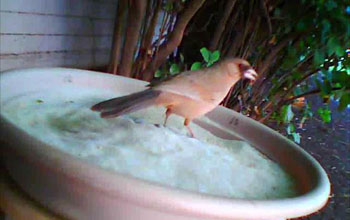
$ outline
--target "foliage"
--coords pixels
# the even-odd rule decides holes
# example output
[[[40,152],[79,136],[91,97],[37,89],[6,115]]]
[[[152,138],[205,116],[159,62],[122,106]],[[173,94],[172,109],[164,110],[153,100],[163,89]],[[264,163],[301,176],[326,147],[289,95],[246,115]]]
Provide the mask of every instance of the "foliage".
[[[124,39],[129,57],[137,57],[133,60],[132,71],[136,74],[130,75],[119,72],[120,74],[147,80],[166,77],[187,70],[195,70],[212,65],[223,57],[240,57],[249,61],[259,74],[259,78],[253,86],[245,85],[241,83],[233,89],[224,102],[226,106],[264,123],[275,121],[286,127],[286,132],[296,142],[300,141],[300,136],[297,132],[294,114],[301,115],[301,127],[310,117],[319,117],[326,123],[330,122],[332,113],[328,106],[332,99],[339,102],[338,110],[344,110],[350,103],[350,5],[348,1],[326,0],[299,0],[291,1],[275,0],[271,1],[265,0],[238,1],[224,0],[209,1],[201,0],[148,0],[146,6],[142,3],[123,4],[128,0],[119,0],[117,5],[129,11],[130,19],[141,19],[142,24],[138,30],[127,29],[125,35],[116,39]],[[311,104],[304,98],[312,95],[318,95],[323,101],[323,106],[313,113]],[[138,34],[140,46],[136,48],[135,40],[132,48],[127,44],[132,33]],[[119,63],[114,62],[114,70],[125,69],[118,66],[127,66],[121,54]],[[135,16],[136,6],[142,6],[146,14],[142,18]],[[155,24],[157,20],[161,21],[161,26],[157,27],[159,34],[155,35]],[[121,51],[120,47],[121,41],[115,45],[115,52]],[[129,21],[118,16],[119,21]],[[122,24],[119,28],[126,27],[130,26]]]
[[[220,52],[217,50],[212,52],[206,48],[204,47],[200,49],[200,50],[203,60],[202,62],[197,61],[193,63],[192,64],[189,70],[194,71],[194,70],[198,70],[204,67],[209,67],[219,60],[220,56]],[[178,63],[171,63],[164,66],[170,66],[170,68],[168,69],[158,70],[156,71],[154,76],[157,78],[164,78],[168,76],[169,75],[174,75],[184,71],[187,71],[186,65],[184,63],[184,58],[182,54],[180,54],[180,62]]]
[[[295,111],[302,115],[301,126],[311,117],[319,117],[326,123],[330,123],[332,112],[328,106],[331,100],[339,100],[338,110],[344,110],[350,103],[350,7],[349,2],[332,0],[312,0],[280,1],[240,1],[232,8],[227,7],[229,1],[225,1],[213,16],[212,21],[207,24],[203,22],[203,18],[208,15],[204,13],[196,15],[191,26],[198,27],[206,24],[208,30],[204,31],[194,30],[193,34],[189,33],[182,44],[181,51],[186,57],[190,56],[195,57],[187,48],[198,48],[204,45],[215,45],[211,49],[220,50],[222,57],[229,56],[241,57],[249,60],[261,76],[252,87],[244,86],[235,87],[230,96],[227,107],[237,110],[245,110],[242,112],[255,119],[265,123],[271,121],[275,121],[286,126],[286,130],[292,139],[299,141],[300,137],[295,131],[296,123],[294,116]],[[316,114],[312,114],[311,105],[306,99],[300,100],[305,97],[318,94],[323,101],[325,105],[318,109]],[[192,44],[187,43],[191,38],[200,35],[204,39],[208,39],[207,42],[191,41]],[[226,14],[230,15],[229,19],[220,27],[221,21]],[[208,11],[212,13],[217,4],[208,5]],[[213,44],[212,39],[216,37],[219,32],[219,40],[217,44]]]
[[[318,108],[317,113],[321,116],[322,120],[326,123],[329,123],[331,120],[331,112],[329,108],[330,107],[325,107],[323,108]]]

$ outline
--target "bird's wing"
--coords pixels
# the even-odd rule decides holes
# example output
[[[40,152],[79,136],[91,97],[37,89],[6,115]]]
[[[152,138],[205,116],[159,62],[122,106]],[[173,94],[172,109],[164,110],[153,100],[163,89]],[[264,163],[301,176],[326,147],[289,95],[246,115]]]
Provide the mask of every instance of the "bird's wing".
[[[174,93],[180,95],[196,100],[202,101],[206,101],[210,102],[212,95],[210,91],[208,91],[208,83],[210,83],[209,74],[209,69],[204,69],[196,71],[187,71],[177,75],[169,79],[167,79],[159,83],[151,85],[153,89],[163,91]]]
[[[170,75],[165,78],[159,79],[160,80],[150,82],[146,87],[151,87],[149,88],[157,87],[157,86],[168,82],[180,77],[180,78],[187,75],[191,74],[194,71],[186,71],[175,75]]]

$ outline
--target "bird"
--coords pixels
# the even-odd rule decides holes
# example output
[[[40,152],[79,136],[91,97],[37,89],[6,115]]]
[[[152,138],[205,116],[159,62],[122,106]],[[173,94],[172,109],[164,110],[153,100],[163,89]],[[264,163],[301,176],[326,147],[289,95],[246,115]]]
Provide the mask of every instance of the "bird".
[[[211,111],[221,103],[228,93],[231,88],[235,84],[241,79],[248,79],[252,84],[258,76],[256,72],[246,60],[238,58],[226,58],[210,67],[192,71],[185,71],[177,75],[156,82],[152,82],[146,86],[145,90],[127,95],[110,99],[96,104],[91,107],[91,110],[99,112],[102,118],[111,118],[130,113],[152,106],[162,106],[166,108],[164,126],[165,126],[170,115],[175,114],[184,117],[184,125],[188,130],[192,138],[195,135],[189,125],[191,121]]]

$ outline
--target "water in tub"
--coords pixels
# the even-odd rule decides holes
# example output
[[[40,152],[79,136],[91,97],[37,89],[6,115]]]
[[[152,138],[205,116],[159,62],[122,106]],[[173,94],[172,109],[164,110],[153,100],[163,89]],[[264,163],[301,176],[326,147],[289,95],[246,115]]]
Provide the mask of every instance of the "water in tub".
[[[220,139],[192,122],[191,126],[197,138],[190,138],[187,134],[187,130],[183,126],[183,118],[173,115],[169,118],[167,127],[162,126],[164,118],[164,108],[153,107],[113,119],[101,119],[98,113],[91,111],[90,107],[97,102],[117,96],[109,91],[93,89],[70,87],[66,88],[35,93],[11,99],[1,107],[1,112],[7,119],[37,138],[63,151],[107,169],[142,179],[181,189],[219,196],[235,198],[258,199],[269,199],[291,197],[296,195],[295,186],[291,177],[275,163],[267,158],[244,141]]]

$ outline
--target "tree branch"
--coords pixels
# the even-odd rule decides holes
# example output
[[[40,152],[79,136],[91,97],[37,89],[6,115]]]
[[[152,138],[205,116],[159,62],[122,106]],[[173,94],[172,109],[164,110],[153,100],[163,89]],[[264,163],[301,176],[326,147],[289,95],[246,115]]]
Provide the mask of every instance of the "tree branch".
[[[269,54],[270,55],[267,55],[262,65],[259,65],[258,70],[258,71],[260,75],[264,75],[270,65],[276,57],[279,52],[285,47],[289,44],[290,41],[295,39],[298,35],[298,33],[294,33],[294,32],[287,36],[282,40],[274,47],[271,50]]]
[[[268,11],[264,0],[260,0],[260,7],[263,13],[263,16],[265,17],[268,27],[270,36],[272,33],[272,26]]]
[[[253,24],[255,20],[254,17],[252,20],[253,9],[254,5],[254,1],[250,1],[249,7],[248,16],[246,20],[245,26],[242,39],[241,40],[239,53],[239,57],[242,57],[244,48],[245,47],[246,37],[248,33],[248,29],[250,32],[251,28],[254,28],[254,26]]]
[[[130,6],[129,10],[127,27],[125,36],[126,38],[119,70],[119,74],[125,76],[129,77],[131,73],[132,66],[134,55],[136,48],[139,36],[139,32],[142,24],[142,19],[143,19],[147,3],[147,1],[141,0],[130,0],[131,5]]]
[[[226,35],[226,37],[224,37],[223,36],[219,42],[218,48],[224,56],[233,56],[235,51],[236,47],[238,47],[237,39],[239,39],[238,35],[232,36],[235,31],[235,26],[237,22],[240,19],[236,19],[238,18],[240,14],[240,10],[242,9],[242,4],[239,4],[237,9],[235,13],[230,17],[229,22],[227,25],[228,26],[225,30],[224,36]],[[231,45],[229,47],[225,45],[229,45]],[[226,46],[224,48],[223,45],[224,45]]]
[[[314,89],[316,90],[312,90],[296,96],[291,97],[282,101],[281,103],[282,106],[288,104],[292,103],[294,100],[299,98],[312,95],[320,93],[322,91],[319,89]],[[343,89],[341,88],[332,88],[331,91],[337,91]],[[346,91],[350,91],[350,89],[346,89],[348,90],[344,90]]]
[[[223,14],[218,24],[214,33],[213,39],[211,41],[209,48],[209,50],[213,50],[217,49],[217,46],[221,36],[224,30],[228,19],[234,7],[237,0],[227,0],[226,4],[225,5],[225,9]]]
[[[175,25],[173,32],[169,34],[169,39],[160,46],[157,56],[153,60],[147,67],[144,73],[145,75],[145,79],[149,81],[153,78],[153,73],[165,62],[167,57],[178,47],[182,40],[185,29],[187,25],[191,19],[198,10],[203,4],[206,0],[192,0],[184,10],[182,14],[178,18]]]
[[[152,53],[151,49],[152,45],[152,42],[156,27],[159,16],[161,10],[161,6],[162,0],[156,0],[155,3],[155,8],[151,19],[145,35],[143,40],[141,46],[142,53],[140,53],[140,57],[138,57],[137,62],[140,62],[139,67],[136,71],[136,76],[134,77],[138,78],[140,73],[141,72],[145,69],[150,57]]]

